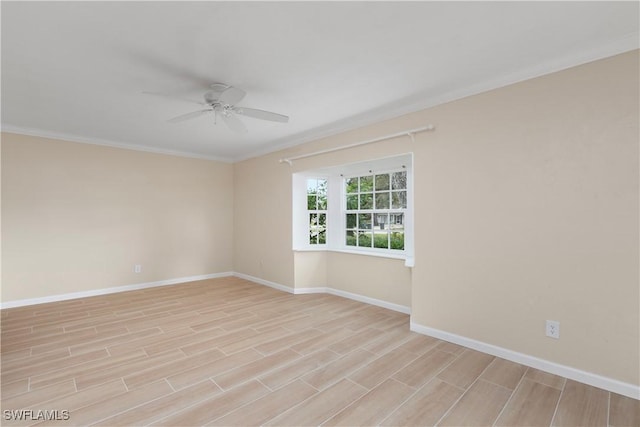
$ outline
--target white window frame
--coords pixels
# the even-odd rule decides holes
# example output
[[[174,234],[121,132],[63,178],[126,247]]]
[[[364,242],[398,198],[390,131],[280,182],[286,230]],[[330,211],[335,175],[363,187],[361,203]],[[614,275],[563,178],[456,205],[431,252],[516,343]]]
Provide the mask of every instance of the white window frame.
[[[325,215],[325,227],[327,227],[328,217],[328,209],[318,209],[318,203],[316,199],[316,209],[309,209],[307,203],[307,245],[314,247],[325,247],[327,244],[327,234],[325,230],[325,243],[312,243],[309,241],[310,235],[310,228],[309,215],[314,214],[320,217],[320,215]],[[329,180],[324,177],[307,177],[305,181],[307,185],[307,197],[309,196],[308,191],[308,181],[312,179],[318,181],[322,180],[327,182],[327,200],[328,198],[328,184]],[[327,207],[328,205],[328,199],[327,201]]]
[[[293,174],[292,179],[293,188],[292,197],[293,212],[292,217],[293,235],[293,250],[299,251],[310,250],[326,250],[328,247],[329,237],[329,233],[332,228],[332,220],[329,211],[334,201],[331,200],[332,186],[331,177],[325,173],[302,172]],[[323,179],[327,180],[327,216],[326,220],[327,234],[327,243],[323,244],[311,244],[309,241],[309,224],[308,217],[310,212],[307,208],[307,183],[308,179]]]
[[[399,259],[404,259],[406,266],[413,267],[414,263],[413,186],[413,155],[409,153],[401,155],[322,169],[299,172],[292,175],[292,229],[292,246],[294,251],[331,251]],[[407,206],[404,212],[404,250],[350,246],[346,246],[346,213],[356,213],[359,211],[346,211],[345,178],[356,176],[372,175],[395,172],[406,171],[407,175]],[[310,244],[308,235],[307,182],[309,178],[327,179],[327,237],[326,244]],[[402,211],[390,209],[389,212],[396,211]]]
[[[346,244],[346,234],[347,230],[346,218],[347,214],[353,214],[357,215],[364,214],[372,214],[372,220],[371,228],[372,232],[372,240],[374,240],[374,226],[376,213],[383,212],[388,215],[398,214],[402,214],[404,218],[403,223],[403,233],[405,233],[404,227],[406,222],[407,211],[409,207],[408,203],[409,183],[410,177],[405,164],[400,167],[387,170],[369,170],[364,173],[351,174],[343,176],[341,182],[341,226],[343,245],[342,250],[371,251],[377,253],[383,252],[392,255],[404,255],[406,251],[406,234],[402,237],[405,241],[403,244],[404,249],[381,248],[357,246],[351,246]],[[375,177],[378,175],[392,174],[397,172],[402,172],[406,173],[407,188],[402,189],[406,192],[407,200],[407,206],[404,208],[391,209],[391,198],[392,192],[391,187],[388,191],[390,198],[390,207],[386,209],[375,208],[375,198],[376,194],[375,183]],[[347,197],[346,186],[347,180],[354,178],[360,178],[364,176],[371,176],[374,182],[371,192],[373,199],[373,208],[369,209],[363,209],[360,207],[351,210],[347,209]],[[357,193],[362,195],[362,192]],[[392,183],[389,182],[390,187]]]

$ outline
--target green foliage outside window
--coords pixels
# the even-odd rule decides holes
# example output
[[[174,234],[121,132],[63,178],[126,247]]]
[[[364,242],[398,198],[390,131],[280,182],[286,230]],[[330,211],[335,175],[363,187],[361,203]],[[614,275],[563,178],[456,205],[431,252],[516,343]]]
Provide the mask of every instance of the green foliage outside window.
[[[317,244],[326,244],[327,214],[327,179],[307,179],[307,207],[309,222],[309,243],[314,245]]]

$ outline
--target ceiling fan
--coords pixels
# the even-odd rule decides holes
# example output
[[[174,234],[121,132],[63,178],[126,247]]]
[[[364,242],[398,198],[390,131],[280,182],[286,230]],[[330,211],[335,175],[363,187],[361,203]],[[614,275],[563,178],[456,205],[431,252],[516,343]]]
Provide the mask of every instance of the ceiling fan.
[[[285,123],[289,120],[288,116],[272,112],[251,108],[236,106],[246,95],[246,92],[239,88],[219,83],[210,85],[210,89],[202,95],[205,101],[197,104],[206,105],[205,109],[191,112],[169,119],[168,122],[172,123],[176,123],[195,118],[204,115],[213,113],[216,122],[218,115],[231,130],[240,133],[247,133],[246,125],[236,116],[240,115],[263,120]]]

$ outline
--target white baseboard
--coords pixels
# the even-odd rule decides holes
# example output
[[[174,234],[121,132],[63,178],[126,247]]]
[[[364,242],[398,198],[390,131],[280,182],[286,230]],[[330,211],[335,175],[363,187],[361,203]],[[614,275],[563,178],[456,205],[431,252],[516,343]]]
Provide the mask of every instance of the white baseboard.
[[[136,284],[63,294],[30,299],[19,300],[4,302],[0,302],[0,309],[12,308],[82,298],[148,288],[184,283],[201,280],[233,276],[270,287],[284,292],[296,294],[327,293],[400,312],[410,315],[410,308],[408,307],[373,298],[336,289],[327,287],[301,288],[293,288],[283,285],[241,273],[233,272],[224,272],[204,275],[193,276]]]
[[[329,293],[330,288],[324,287],[311,287],[307,288],[297,288],[294,290],[294,294],[310,294]]]
[[[332,288],[326,288],[325,292],[334,295],[339,296],[361,302],[377,306],[401,313],[408,314],[412,313],[410,307],[404,306],[398,304],[392,303],[386,301],[373,298]],[[312,289],[318,289],[316,288],[309,288]],[[299,290],[304,290],[304,288]]]
[[[262,279],[242,273],[234,272],[232,275],[239,278],[260,284],[288,293],[295,293],[293,288],[273,282]]]
[[[277,289],[286,292],[298,295],[301,294],[327,293],[369,304],[381,307],[406,314],[410,314],[410,307],[404,306],[373,298],[332,288],[328,287],[293,288],[269,281],[245,274],[235,272],[233,276],[240,278]]]
[[[37,298],[17,300],[5,302],[0,302],[0,309],[12,308],[40,304],[75,299],[95,296],[116,293],[177,284],[188,282],[232,276],[233,272],[217,273],[185,277],[122,286],[106,288],[94,290],[76,292]]]
[[[638,386],[588,372],[511,350],[440,330],[417,324],[412,321],[409,326],[412,331],[453,343],[499,357],[508,360],[553,374],[565,377],[575,381],[590,385],[632,398],[640,400],[640,387]]]

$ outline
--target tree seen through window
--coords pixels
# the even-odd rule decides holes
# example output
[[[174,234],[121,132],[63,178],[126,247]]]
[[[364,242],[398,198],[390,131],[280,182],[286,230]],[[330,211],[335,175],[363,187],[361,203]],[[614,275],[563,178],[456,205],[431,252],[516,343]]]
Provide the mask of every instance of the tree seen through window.
[[[310,245],[317,245],[326,244],[327,216],[327,180],[318,178],[307,179],[307,202],[309,238]]]

